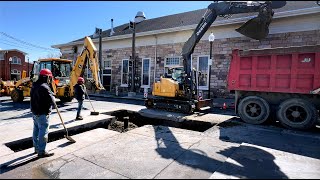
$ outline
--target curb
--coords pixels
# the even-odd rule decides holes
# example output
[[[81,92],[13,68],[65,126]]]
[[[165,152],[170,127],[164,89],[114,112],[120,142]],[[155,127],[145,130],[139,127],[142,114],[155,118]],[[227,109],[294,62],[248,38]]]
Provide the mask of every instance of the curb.
[[[109,96],[101,95],[93,94],[89,94],[89,96],[97,97],[106,98],[119,99],[123,99],[136,100],[145,101],[145,99],[137,98],[123,97],[119,97]]]

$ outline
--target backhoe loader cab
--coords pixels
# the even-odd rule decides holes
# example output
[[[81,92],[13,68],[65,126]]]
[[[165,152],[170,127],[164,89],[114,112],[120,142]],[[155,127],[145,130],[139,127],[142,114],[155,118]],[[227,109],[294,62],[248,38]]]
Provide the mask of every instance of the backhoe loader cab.
[[[53,74],[54,79],[57,86],[63,86],[64,84],[68,84],[70,80],[70,74],[72,70],[72,60],[63,59],[51,58],[49,59],[38,59],[40,60],[34,63],[32,72],[31,77],[33,80],[31,81],[35,82],[37,80],[40,70],[45,68],[51,70],[51,71]]]
[[[70,96],[69,91],[70,75],[72,68],[72,60],[55,58],[48,58],[44,59],[40,59],[34,62],[30,77],[23,78],[15,84],[15,89],[11,93],[11,97],[14,102],[19,102],[23,101],[24,97],[29,97],[33,82],[37,81],[39,76],[40,70],[45,68],[50,70],[53,74],[54,80],[51,85],[52,90],[56,97],[60,99],[61,101],[68,102],[72,100],[72,96]]]

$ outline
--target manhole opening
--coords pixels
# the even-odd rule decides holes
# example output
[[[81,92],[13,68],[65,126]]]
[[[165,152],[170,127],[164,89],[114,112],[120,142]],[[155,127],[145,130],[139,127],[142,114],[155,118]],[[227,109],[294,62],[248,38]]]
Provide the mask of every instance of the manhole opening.
[[[142,117],[139,113],[127,111],[119,111],[111,114],[111,115],[115,116],[117,121],[113,124],[117,123],[119,124],[116,124],[116,129],[113,129],[120,132],[125,132],[133,129],[139,127],[146,125],[150,125],[159,126],[157,125],[173,127],[177,128],[190,130],[194,131],[203,132],[214,126],[215,124],[209,122],[193,121],[189,120],[185,121],[175,121],[166,119],[158,118],[151,118],[143,116]],[[114,124],[109,125],[112,127],[113,125]]]

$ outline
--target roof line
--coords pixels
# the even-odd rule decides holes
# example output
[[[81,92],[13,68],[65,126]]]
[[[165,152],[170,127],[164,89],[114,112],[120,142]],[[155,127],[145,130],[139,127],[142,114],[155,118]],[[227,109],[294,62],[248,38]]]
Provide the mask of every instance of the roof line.
[[[27,53],[17,49],[9,49],[7,50],[0,50],[1,51],[17,51],[25,55],[29,54]]]
[[[306,8],[294,10],[285,11],[281,12],[275,12],[274,17],[274,19],[282,18],[287,17],[297,16],[309,14],[319,13],[320,11],[320,7],[312,7],[310,8]],[[136,33],[136,37],[138,37],[157,34],[187,30],[193,29],[198,25],[196,24],[192,24],[194,25],[190,25],[177,27],[172,28],[149,31]],[[237,18],[231,19],[215,21],[210,27],[227,25],[240,23],[244,22],[256,16],[246,16],[244,17]],[[122,35],[107,37],[102,38],[102,41],[107,40],[115,40],[127,38],[131,38],[132,34],[124,34],[126,35]],[[56,48],[58,48],[62,46],[75,45],[76,45],[83,42],[81,41],[73,41],[75,42],[71,42],[63,44],[59,44],[51,46],[51,47]],[[93,42],[98,42],[98,39],[93,39],[92,38]]]

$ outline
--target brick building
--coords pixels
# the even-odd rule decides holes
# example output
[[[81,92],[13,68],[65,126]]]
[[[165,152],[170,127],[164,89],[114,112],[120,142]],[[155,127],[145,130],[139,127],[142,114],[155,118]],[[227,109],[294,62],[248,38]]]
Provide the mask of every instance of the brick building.
[[[2,80],[10,80],[10,75],[12,80],[16,79],[17,80],[21,79],[22,73],[24,71],[28,72],[32,70],[32,64],[27,62],[25,62],[25,56],[28,54],[24,52],[16,49],[12,49],[8,50],[0,50],[0,78],[2,78]],[[10,57],[12,59],[11,64],[10,66],[10,61],[9,61]],[[28,77],[28,73],[27,72],[27,74]],[[28,68],[29,65],[29,70]],[[11,69],[11,74],[10,72]]]
[[[227,76],[230,63],[232,49],[254,49],[310,45],[320,44],[320,8],[315,1],[287,1],[287,5],[280,9],[275,9],[274,17],[269,28],[270,32],[267,38],[260,41],[251,39],[240,34],[234,30],[258,13],[236,14],[229,18],[218,17],[205,34],[196,46],[192,58],[193,67],[201,71],[200,84],[199,88],[206,94],[208,88],[208,78],[209,70],[208,66],[210,47],[208,37],[211,32],[215,35],[215,40],[213,43],[213,56],[212,60],[210,89],[212,94],[211,97],[229,95],[227,88]],[[169,73],[169,68],[172,67],[182,65],[181,51],[184,44],[192,34],[197,25],[207,9],[202,9],[193,11],[161,17],[152,19],[148,19],[136,24],[136,32],[135,49],[137,57],[137,70],[139,86],[138,91],[142,92],[145,87],[151,90],[153,82],[159,80],[160,76]],[[117,85],[123,93],[128,91],[129,72],[128,61],[132,53],[132,32],[129,28],[127,23],[102,32],[103,83],[108,90],[114,92]],[[83,38],[71,42],[52,46],[61,50],[63,58],[76,59],[77,55],[81,51],[83,44]],[[98,38],[94,38],[93,41],[98,49]],[[112,29],[115,33],[110,33]],[[77,48],[77,52],[73,51]]]

